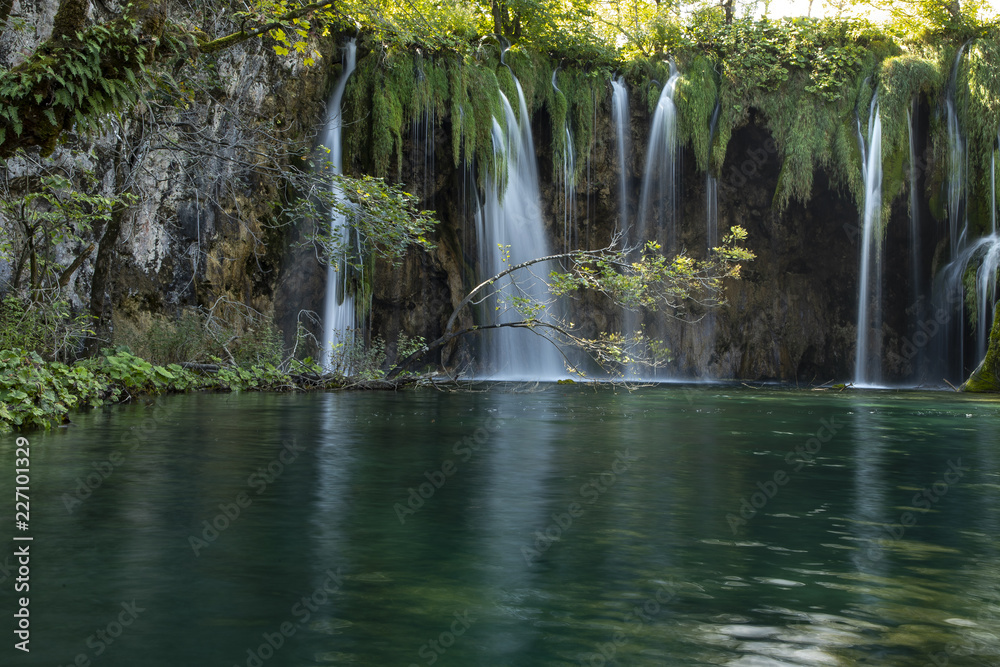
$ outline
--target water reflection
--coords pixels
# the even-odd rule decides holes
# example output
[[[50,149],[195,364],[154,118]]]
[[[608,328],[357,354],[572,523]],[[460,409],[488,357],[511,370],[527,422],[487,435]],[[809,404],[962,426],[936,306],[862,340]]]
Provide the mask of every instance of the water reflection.
[[[1000,664],[1000,560],[998,556],[1000,408],[996,402],[944,394],[828,394],[705,386],[631,391],[554,386],[537,392],[320,394],[307,396],[192,396],[170,400],[171,414],[133,451],[120,438],[149,416],[143,406],[85,414],[74,429],[34,435],[33,499],[39,503],[33,618],[46,639],[34,658],[47,664],[71,664],[77,654],[97,658],[85,640],[126,601],[136,599],[145,612],[100,658],[101,665],[281,665],[508,665],[914,665]],[[85,501],[67,511],[62,497],[114,451],[128,455]],[[191,543],[243,492],[253,501],[196,554]],[[795,453],[817,434],[823,419],[843,426],[806,462]],[[298,454],[261,488],[252,477],[280,460],[290,441]],[[264,645],[287,623],[294,630],[277,650]],[[950,461],[963,472],[940,494]],[[12,494],[10,475],[0,477],[0,494]],[[0,586],[0,604],[12,605],[12,590]],[[918,500],[925,488],[937,495],[927,508]],[[0,454],[10,460],[12,442],[3,442]]]

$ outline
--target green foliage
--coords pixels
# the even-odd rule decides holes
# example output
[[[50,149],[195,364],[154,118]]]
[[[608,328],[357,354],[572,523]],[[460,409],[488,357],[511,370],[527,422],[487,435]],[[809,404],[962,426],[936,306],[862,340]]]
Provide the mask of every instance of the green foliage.
[[[987,229],[989,224],[990,178],[991,171],[990,162],[1000,126],[1000,46],[995,39],[977,39],[967,45],[959,72],[958,93],[957,97],[959,116],[969,150],[969,176],[974,194],[981,202],[980,209],[986,213],[979,221],[981,228]]]
[[[9,432],[14,428],[48,428],[65,420],[70,410],[88,405],[99,404],[108,387],[107,383],[83,366],[68,366],[59,362],[45,363],[37,353],[20,349],[2,349],[0,353],[0,433]]]
[[[0,349],[23,349],[40,355],[46,359],[67,361],[75,357],[80,344],[85,337],[93,334],[90,317],[86,314],[73,314],[68,303],[58,292],[51,294],[36,294],[37,301],[12,292],[6,295],[0,303]]]
[[[989,340],[989,345],[986,356],[979,366],[962,386],[962,391],[978,393],[1000,393],[1000,308],[996,308]]]
[[[22,348],[37,353],[43,351],[47,347],[49,327],[38,307],[29,301],[20,298],[14,294],[7,294],[0,302],[0,350],[7,350],[17,348]]]
[[[38,178],[4,179],[0,187],[0,228],[5,232],[0,238],[0,257],[13,263],[12,287],[17,290],[25,282],[36,297],[43,291],[51,292],[67,284],[69,276],[63,274],[68,267],[56,261],[57,249],[80,248],[84,256],[94,248],[84,246],[84,240],[96,226],[106,223],[117,208],[128,206],[136,200],[130,195],[110,197],[94,193],[100,188],[92,172],[77,172],[75,183],[61,173],[58,166],[46,165]],[[6,163],[0,164],[6,170]]]
[[[418,198],[401,187],[367,175],[355,178],[334,174],[328,169],[315,169],[296,180],[301,195],[287,211],[292,219],[320,221],[307,236],[307,241],[318,244],[327,260],[332,258],[356,270],[361,270],[366,262],[378,257],[396,265],[412,245],[429,251],[435,247],[429,239],[437,222],[430,211],[418,210]],[[327,221],[331,211],[336,211],[350,222],[350,234],[345,238],[337,234],[331,234]]]
[[[710,161],[713,157],[710,143],[710,121],[717,102],[718,92],[714,70],[711,61],[702,55],[694,59],[684,70],[676,85],[675,98],[679,114],[680,136],[682,142],[690,143],[693,149],[698,167],[702,172],[710,169]],[[716,171],[721,167],[721,156],[717,163],[713,160],[712,165]]]
[[[668,259],[657,242],[647,242],[637,260],[628,262],[624,252],[594,257],[581,253],[572,271],[560,273],[554,271],[550,276],[550,291],[558,296],[586,289],[607,295],[613,302],[631,310],[663,310],[675,314],[684,308],[687,301],[695,298],[703,306],[721,305],[723,281],[728,278],[739,279],[743,262],[754,260],[755,254],[740,245],[748,238],[744,228],[734,226],[706,260],[698,260],[682,252]]]
[[[51,153],[61,131],[75,129],[81,132],[99,132],[107,115],[131,106],[152,82],[145,66],[150,49],[135,36],[136,25],[126,17],[111,23],[94,25],[72,36],[64,35],[61,40],[47,45],[46,49],[13,69],[0,72],[0,147],[20,136],[28,122],[41,128],[39,133],[48,137],[43,145],[43,154]],[[20,108],[29,100],[39,105],[49,95],[53,101],[41,117],[24,117]],[[58,86],[50,87],[54,81]]]
[[[331,343],[333,347],[331,351],[329,373],[344,380],[348,379],[364,381],[378,380],[384,378],[386,374],[385,366],[387,357],[385,342],[381,337],[376,337],[366,344],[363,333],[359,330],[351,330]]]
[[[197,372],[177,364],[157,365],[134,355],[125,346],[113,349],[105,349],[100,356],[68,365],[58,362],[45,362],[37,353],[20,349],[0,350],[0,433],[9,432],[13,429],[48,428],[67,421],[72,410],[113,402],[129,400],[139,394],[152,395],[199,390],[247,391],[252,390],[279,390],[291,387],[291,380],[285,372],[269,362],[240,366],[222,365],[220,358],[210,359],[220,367],[213,372]]]

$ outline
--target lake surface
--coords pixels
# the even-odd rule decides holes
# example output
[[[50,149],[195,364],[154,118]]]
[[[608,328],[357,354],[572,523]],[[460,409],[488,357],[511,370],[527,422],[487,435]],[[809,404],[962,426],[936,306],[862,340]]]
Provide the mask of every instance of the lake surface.
[[[529,390],[498,386],[483,392],[446,393],[433,390],[295,395],[190,395],[78,414],[75,427],[28,435],[31,445],[31,654],[14,651],[12,545],[0,551],[0,606],[7,620],[2,665],[194,666],[629,665],[1000,665],[1000,401],[936,392],[803,392],[778,388],[660,386],[638,390],[546,385]],[[0,442],[0,520],[13,527],[14,437]]]

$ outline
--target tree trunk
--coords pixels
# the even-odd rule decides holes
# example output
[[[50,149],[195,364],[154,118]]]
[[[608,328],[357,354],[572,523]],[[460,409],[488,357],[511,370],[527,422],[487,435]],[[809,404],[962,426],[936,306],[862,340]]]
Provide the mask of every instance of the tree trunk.
[[[87,341],[86,348],[89,355],[97,354],[103,344],[110,342],[111,329],[110,322],[111,313],[105,309],[106,296],[112,290],[112,266],[118,241],[130,207],[119,206],[114,210],[103,231],[94,261],[90,298],[90,313],[94,320],[94,335]],[[143,152],[136,149],[145,139],[141,130],[146,125],[139,123],[140,132],[129,140],[122,138],[115,150],[115,170],[116,191],[121,184],[135,181],[129,176],[138,168],[138,164],[143,158]],[[132,193],[132,187],[118,194]],[[119,134],[124,137],[130,133],[123,131]]]
[[[87,353],[92,356],[98,353],[102,345],[108,342],[111,330],[110,325],[110,313],[105,310],[105,296],[109,289],[112,260],[114,256],[114,252],[121,230],[126,211],[121,209],[114,213],[105,226],[98,248],[94,263],[90,299],[90,313],[94,320],[94,334],[87,342]]]

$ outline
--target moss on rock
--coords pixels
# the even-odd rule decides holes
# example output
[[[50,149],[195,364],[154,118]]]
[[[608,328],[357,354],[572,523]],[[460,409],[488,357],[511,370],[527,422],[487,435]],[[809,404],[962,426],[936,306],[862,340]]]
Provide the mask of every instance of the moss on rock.
[[[1000,393],[1000,308],[996,308],[990,337],[990,341],[986,356],[978,367],[961,387],[962,391],[973,393]]]

